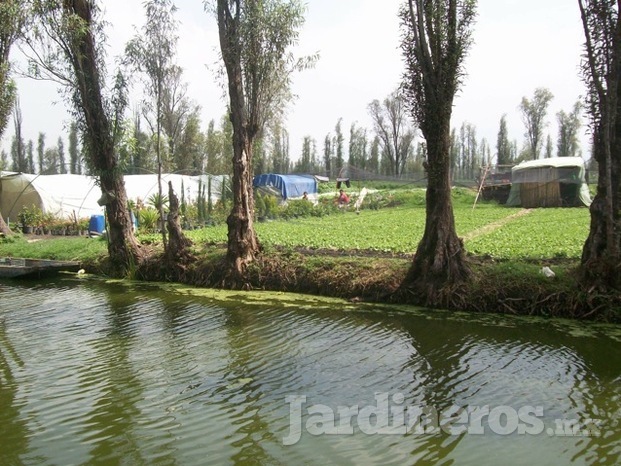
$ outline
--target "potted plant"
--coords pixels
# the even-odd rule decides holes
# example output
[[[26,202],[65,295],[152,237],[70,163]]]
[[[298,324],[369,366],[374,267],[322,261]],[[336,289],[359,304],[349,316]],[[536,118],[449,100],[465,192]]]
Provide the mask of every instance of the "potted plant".
[[[53,226],[55,222],[55,218],[54,214],[48,212],[48,213],[43,214],[41,219],[40,226],[44,235],[47,235],[51,233],[52,226]]]
[[[18,218],[22,228],[22,232],[25,234],[31,234],[34,227],[38,225],[41,215],[39,214],[40,210],[33,205],[31,208],[24,206],[18,215]]]
[[[78,223],[79,232],[80,236],[85,236],[88,232],[89,225],[90,219],[87,217],[79,220]]]

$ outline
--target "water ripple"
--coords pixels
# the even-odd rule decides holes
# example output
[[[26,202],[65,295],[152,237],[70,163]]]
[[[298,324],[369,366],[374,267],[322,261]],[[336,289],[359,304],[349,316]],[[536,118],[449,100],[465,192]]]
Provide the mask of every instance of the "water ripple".
[[[614,328],[610,338],[597,326],[586,337],[540,321],[502,322],[428,313],[378,312],[365,308],[349,313],[311,306],[223,306],[207,298],[177,295],[146,284],[131,291],[119,284],[61,282],[12,286],[0,283],[0,412],[0,464],[158,463],[178,464],[241,464],[496,464],[488,459],[501,454],[511,464],[553,462],[616,464],[621,458],[619,414],[621,407],[621,363]],[[286,396],[306,396],[305,409],[314,404],[333,410],[376,406],[381,392],[389,395],[392,423],[399,408],[432,407],[441,412],[449,407],[542,406],[544,426],[553,427],[558,419],[600,420],[599,436],[501,436],[489,431],[484,435],[418,434],[412,430],[406,435],[364,435],[356,417],[350,420],[354,435],[313,435],[304,431],[298,443],[289,447],[282,446],[292,421]],[[302,428],[311,417],[303,411]]]

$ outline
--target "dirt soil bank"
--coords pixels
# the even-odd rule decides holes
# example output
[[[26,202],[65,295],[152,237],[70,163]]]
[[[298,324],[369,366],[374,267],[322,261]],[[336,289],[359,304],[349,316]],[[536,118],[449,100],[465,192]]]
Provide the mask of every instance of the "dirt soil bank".
[[[531,262],[497,261],[490,258],[469,257],[472,273],[470,281],[456,288],[443,290],[442,298],[430,305],[428,297],[404,288],[402,284],[411,263],[411,257],[376,254],[365,252],[286,250],[272,249],[261,254],[256,262],[249,267],[247,281],[238,288],[293,292],[343,298],[355,302],[359,301],[417,305],[452,310],[595,320],[606,322],[621,322],[621,293],[607,293],[584,289],[577,280],[577,261],[567,259],[543,263],[555,270],[556,276],[550,279],[541,273],[542,261]],[[212,245],[194,255],[190,261],[170,267],[156,251],[136,270],[136,278],[149,281],[169,281],[204,287],[222,288],[225,250]],[[92,271],[105,271],[105,262],[89,266]]]

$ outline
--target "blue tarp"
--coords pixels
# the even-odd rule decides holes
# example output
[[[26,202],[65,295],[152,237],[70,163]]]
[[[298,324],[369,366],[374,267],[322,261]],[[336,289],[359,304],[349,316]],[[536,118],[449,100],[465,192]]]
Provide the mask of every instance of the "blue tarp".
[[[291,175],[269,174],[262,174],[254,177],[253,184],[254,188],[268,187],[275,188],[281,195],[284,200],[291,198],[301,198],[306,191],[309,195],[315,194],[318,192],[316,179],[311,175]]]

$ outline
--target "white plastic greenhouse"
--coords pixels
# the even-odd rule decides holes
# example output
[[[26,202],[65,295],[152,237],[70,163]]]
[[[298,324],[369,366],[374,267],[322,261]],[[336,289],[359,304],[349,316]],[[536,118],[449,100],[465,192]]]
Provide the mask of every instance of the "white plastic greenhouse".
[[[94,177],[70,174],[48,175],[38,175],[9,172],[0,172],[0,211],[5,220],[14,220],[22,209],[34,205],[46,213],[51,213],[58,217],[71,218],[69,217],[84,218],[93,215],[103,214],[103,208],[97,203],[102,193]],[[209,192],[213,203],[221,198],[223,179],[228,184],[228,175],[211,175],[191,176],[175,174],[162,174],[162,189],[164,194],[168,194],[168,182],[171,181],[176,194],[180,199],[183,186],[183,196],[186,202],[194,202],[199,196],[199,188],[203,191],[206,198]],[[157,175],[152,174],[144,175],[126,175],[124,178],[128,200],[146,203],[150,196],[158,193]]]

